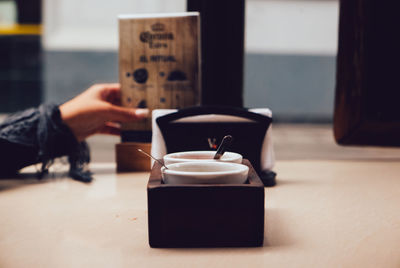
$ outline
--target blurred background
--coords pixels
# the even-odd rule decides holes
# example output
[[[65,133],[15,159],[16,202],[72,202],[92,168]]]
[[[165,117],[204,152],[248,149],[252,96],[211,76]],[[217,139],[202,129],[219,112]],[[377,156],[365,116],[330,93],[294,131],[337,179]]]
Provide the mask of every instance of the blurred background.
[[[0,113],[7,113],[37,105],[42,102],[63,102],[74,96],[94,83],[118,81],[118,28],[117,15],[130,13],[179,12],[186,11],[186,0],[116,0],[112,1],[100,0],[0,0]],[[338,0],[247,0],[245,26],[244,106],[249,108],[260,107],[268,107],[273,111],[275,122],[332,123],[335,82],[338,21]]]

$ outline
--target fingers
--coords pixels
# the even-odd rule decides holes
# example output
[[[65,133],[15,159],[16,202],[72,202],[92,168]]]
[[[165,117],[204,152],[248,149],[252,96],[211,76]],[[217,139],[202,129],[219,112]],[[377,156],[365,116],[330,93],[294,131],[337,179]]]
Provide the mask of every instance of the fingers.
[[[106,101],[115,105],[120,105],[121,101],[121,89],[120,84],[116,83],[112,83],[114,84],[102,84],[96,85],[98,91],[99,89],[100,99]]]
[[[111,104],[119,106],[121,105],[121,92],[119,91],[113,91],[109,92],[102,97],[102,101],[103,100]]]
[[[97,133],[99,134],[116,135],[120,135],[121,130],[120,129],[119,127],[108,125],[106,125],[102,127]]]
[[[105,120],[107,121],[124,122],[132,122],[137,121],[143,119],[147,117],[149,113],[149,109],[136,109],[128,108],[112,105],[110,105],[110,107],[106,113],[106,117]]]
[[[97,84],[93,85],[93,87],[100,88],[99,90],[109,90],[113,91],[118,90],[116,91],[120,90],[121,86],[119,83],[104,83],[102,84]]]

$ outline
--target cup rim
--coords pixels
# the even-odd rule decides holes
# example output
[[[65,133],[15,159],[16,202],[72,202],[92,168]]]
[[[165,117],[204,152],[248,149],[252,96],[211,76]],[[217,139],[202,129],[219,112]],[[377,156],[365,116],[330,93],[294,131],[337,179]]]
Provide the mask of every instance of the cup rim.
[[[203,161],[201,162],[184,162],[171,164],[167,165],[168,169],[164,167],[161,168],[161,172],[164,174],[179,175],[184,176],[207,177],[215,175],[232,175],[239,174],[243,172],[248,172],[249,168],[243,164],[227,162],[211,162]],[[231,170],[217,171],[200,171],[202,172],[184,171],[174,170],[170,167],[179,166],[191,166],[189,165],[199,166],[209,165],[216,166],[229,166],[236,168]]]
[[[206,156],[211,155],[211,156],[215,155],[216,151],[210,151],[185,151],[166,154],[163,158],[165,162],[165,159],[173,161],[188,162],[198,162],[213,161],[217,161],[212,158],[202,159],[179,157],[181,155],[201,155]],[[234,152],[226,151],[219,161],[222,161],[227,162],[242,159],[242,155],[238,153]]]

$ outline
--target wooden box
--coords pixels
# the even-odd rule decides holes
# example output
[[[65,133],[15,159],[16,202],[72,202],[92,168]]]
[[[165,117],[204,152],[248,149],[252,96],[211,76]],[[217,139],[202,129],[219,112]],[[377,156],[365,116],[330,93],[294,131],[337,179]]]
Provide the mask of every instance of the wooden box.
[[[121,143],[117,143],[115,147],[117,168],[117,172],[142,171],[151,171],[151,161],[149,157],[138,151],[140,149],[150,154],[151,150],[151,143],[129,142],[125,142]]]
[[[175,185],[163,184],[160,171],[161,165],[157,163],[153,166],[147,187],[148,197],[148,221],[149,243],[151,247],[163,248],[208,247],[254,247],[263,245],[264,231],[264,186],[247,159],[242,162],[249,166],[249,175],[246,184],[197,184]]]

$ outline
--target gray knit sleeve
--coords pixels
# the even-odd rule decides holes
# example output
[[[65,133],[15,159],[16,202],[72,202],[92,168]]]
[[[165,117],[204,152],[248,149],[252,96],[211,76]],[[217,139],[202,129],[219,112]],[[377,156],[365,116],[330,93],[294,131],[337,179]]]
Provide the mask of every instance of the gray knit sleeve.
[[[42,163],[42,167],[38,177],[42,177],[46,173],[54,158],[62,156],[68,156],[70,164],[70,170],[69,175],[75,179],[87,182],[91,181],[91,175],[89,171],[84,171],[90,160],[90,156],[89,149],[86,142],[78,142],[68,126],[62,122],[60,112],[58,106],[54,104],[43,104],[37,108],[33,108],[13,114],[4,120],[0,125],[0,175],[8,175],[16,172],[20,169],[26,166],[37,163]]]

